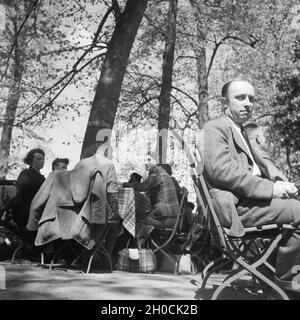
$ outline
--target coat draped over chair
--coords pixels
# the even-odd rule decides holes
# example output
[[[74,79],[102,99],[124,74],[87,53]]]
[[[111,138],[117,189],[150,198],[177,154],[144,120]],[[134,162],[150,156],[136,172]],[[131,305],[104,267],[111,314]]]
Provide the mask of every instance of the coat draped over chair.
[[[35,241],[35,245],[40,246],[60,238],[64,240],[70,239],[74,239],[89,250],[95,245],[95,238],[93,225],[108,224],[107,179],[97,168],[97,162],[95,157],[91,157],[82,164],[69,171],[55,171],[50,173],[33,200],[31,204],[29,220],[26,228],[31,231],[37,231],[37,235]],[[95,175],[96,171],[100,174]]]

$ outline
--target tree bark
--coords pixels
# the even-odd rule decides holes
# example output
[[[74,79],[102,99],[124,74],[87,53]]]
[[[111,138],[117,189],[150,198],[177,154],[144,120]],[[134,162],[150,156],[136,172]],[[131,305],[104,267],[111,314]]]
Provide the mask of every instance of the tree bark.
[[[167,143],[169,124],[171,107],[170,106],[170,97],[172,85],[172,78],[174,59],[175,48],[176,38],[176,24],[177,14],[178,0],[169,0],[168,19],[168,26],[166,34],[166,40],[164,52],[163,56],[162,75],[162,79],[161,92],[159,98],[158,126],[158,145],[159,163],[165,163],[167,156]]]
[[[4,180],[8,172],[9,160],[11,145],[12,134],[16,112],[21,95],[21,89],[20,89],[23,71],[23,64],[22,45],[24,34],[22,31],[16,38],[11,40],[15,42],[14,50],[12,54],[10,71],[12,76],[11,85],[9,89],[7,102],[5,111],[4,116],[4,121],[1,135],[0,146],[0,178]],[[17,17],[13,22],[13,31],[16,36],[18,30],[18,26]],[[18,5],[15,6],[16,11],[19,10]],[[9,28],[7,23],[7,28]]]
[[[194,50],[196,58],[197,68],[198,93],[198,124],[200,129],[202,129],[204,125],[208,120],[208,84],[207,79],[208,77],[206,65],[206,46],[207,44],[206,35],[203,29],[203,25],[200,19],[200,8],[199,4],[195,4],[194,2],[191,2],[192,8],[194,9],[194,13],[195,19],[197,23],[196,29],[197,35],[197,40],[195,44]]]
[[[195,52],[197,64],[197,69],[198,91],[198,101],[199,105],[198,107],[199,119],[198,117],[199,128],[202,129],[204,125],[208,120],[208,85],[207,81],[206,58],[206,47],[205,42],[206,44],[205,36],[201,37],[198,32],[197,36],[198,40],[198,48],[195,48]]]
[[[95,152],[95,141],[97,133],[103,129],[110,130],[113,128],[114,121],[118,105],[121,88],[128,60],[133,43],[146,8],[148,0],[128,0],[125,9],[118,17],[117,23],[108,47],[107,52],[102,67],[101,72],[91,110],[84,138],[81,154],[81,158],[85,158],[91,155]]]

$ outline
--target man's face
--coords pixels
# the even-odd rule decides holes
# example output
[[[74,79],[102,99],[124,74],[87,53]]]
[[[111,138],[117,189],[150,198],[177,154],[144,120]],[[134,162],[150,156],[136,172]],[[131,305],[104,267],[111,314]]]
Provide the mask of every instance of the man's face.
[[[67,170],[67,164],[63,162],[59,162],[55,165],[54,170]]]
[[[155,159],[150,156],[148,156],[146,160],[145,166],[147,171],[148,171],[156,165],[156,163]]]
[[[225,112],[228,116],[232,118],[237,124],[242,124],[251,118],[253,105],[254,101],[254,90],[253,86],[249,83],[244,81],[233,81],[229,87],[228,91],[227,96],[224,100],[225,105],[228,107]]]

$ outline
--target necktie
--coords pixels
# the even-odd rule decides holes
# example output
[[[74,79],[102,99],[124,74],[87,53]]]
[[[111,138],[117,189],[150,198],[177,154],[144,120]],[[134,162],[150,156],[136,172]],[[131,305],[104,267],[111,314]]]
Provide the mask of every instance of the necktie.
[[[242,125],[241,130],[241,132],[249,149],[252,156],[254,157],[253,149],[252,148],[248,137]]]
[[[243,127],[241,127],[241,132],[248,147],[251,154],[252,159],[253,163],[253,174],[256,175],[261,176],[263,171],[262,170],[260,166],[258,166],[257,161],[256,153],[254,152],[253,151],[253,150],[248,137]],[[264,174],[265,176],[265,173]]]

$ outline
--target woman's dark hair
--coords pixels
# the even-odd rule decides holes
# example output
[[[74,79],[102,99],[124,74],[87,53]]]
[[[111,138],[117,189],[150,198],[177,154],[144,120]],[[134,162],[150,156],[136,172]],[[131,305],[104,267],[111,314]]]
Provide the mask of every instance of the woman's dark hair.
[[[45,154],[43,150],[38,148],[34,149],[33,149],[28,152],[26,156],[23,160],[25,164],[31,165],[33,161],[35,153],[39,153],[45,156]]]
[[[128,181],[132,182],[136,181],[137,182],[141,182],[142,176],[139,174],[135,172],[130,175],[130,180]]]

